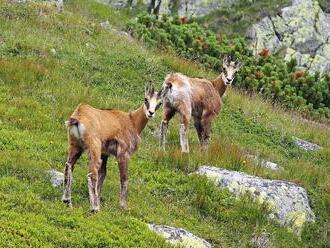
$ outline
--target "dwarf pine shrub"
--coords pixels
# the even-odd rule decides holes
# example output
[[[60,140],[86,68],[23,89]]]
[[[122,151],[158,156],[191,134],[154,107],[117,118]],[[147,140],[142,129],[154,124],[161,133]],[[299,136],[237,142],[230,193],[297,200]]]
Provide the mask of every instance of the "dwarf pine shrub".
[[[294,61],[285,62],[280,58],[276,56],[270,55],[267,48],[260,52],[259,57],[254,57],[248,48],[247,44],[243,38],[237,38],[230,40],[223,36],[218,36],[210,30],[206,30],[194,21],[184,22],[180,19],[164,15],[158,19],[154,16],[146,14],[139,14],[136,19],[130,21],[127,27],[133,36],[152,46],[162,49],[169,50],[174,50],[177,55],[202,63],[205,67],[220,72],[222,68],[222,60],[220,59],[225,53],[242,60],[244,65],[237,76],[236,87],[252,93],[257,93],[262,95],[271,100],[275,103],[279,102],[288,108],[293,108],[317,118],[325,117],[330,119],[330,75],[311,74],[307,71],[299,74]]]

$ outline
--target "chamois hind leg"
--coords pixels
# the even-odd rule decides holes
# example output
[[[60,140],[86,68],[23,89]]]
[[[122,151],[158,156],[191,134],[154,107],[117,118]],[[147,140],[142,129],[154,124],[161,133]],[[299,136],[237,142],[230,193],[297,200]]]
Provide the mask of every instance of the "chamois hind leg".
[[[164,152],[165,150],[166,136],[169,123],[169,122],[173,117],[175,114],[175,110],[169,107],[166,107],[165,105],[163,115],[163,119],[161,124],[160,137],[160,147]]]
[[[188,133],[188,127],[191,115],[191,109],[187,106],[182,106],[179,108],[180,118],[180,139],[181,149],[183,153],[189,153]]]
[[[81,148],[73,143],[70,143],[67,161],[66,161],[65,165],[64,176],[64,190],[62,198],[62,201],[70,206],[71,206],[72,202],[71,201],[71,188],[72,180],[73,176],[72,175],[74,168],[74,166],[77,161],[80,157],[83,151]]]
[[[120,182],[121,186],[120,187],[120,206],[123,208],[127,208],[127,203],[128,185],[128,164],[129,156],[126,154],[122,154],[117,157],[120,175]]]
[[[106,176],[106,168],[108,157],[109,156],[103,155],[101,157],[102,162],[101,167],[99,171],[99,175],[97,188],[99,197],[100,197],[103,184],[104,180]]]
[[[196,129],[200,144],[202,145],[203,143],[203,138],[202,133],[203,129],[202,127],[200,118],[194,117],[194,123],[195,129]]]
[[[201,144],[202,148],[204,151],[208,149],[209,140],[210,136],[211,124],[214,116],[209,113],[205,112],[202,116],[201,121],[202,133],[201,131],[202,140]]]
[[[90,202],[90,208],[92,212],[96,212],[100,210],[100,202],[98,190],[99,175],[99,171],[101,168],[101,147],[98,143],[93,145],[88,148],[89,160],[89,172],[87,177],[88,179],[89,198]]]

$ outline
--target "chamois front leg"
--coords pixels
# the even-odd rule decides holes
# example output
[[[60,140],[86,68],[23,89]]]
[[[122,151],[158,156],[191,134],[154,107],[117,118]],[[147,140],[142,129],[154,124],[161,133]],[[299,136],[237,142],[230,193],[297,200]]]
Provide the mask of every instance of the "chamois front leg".
[[[182,153],[189,153],[188,133],[189,116],[181,115],[180,133],[180,141]]]
[[[120,175],[120,184],[121,182],[120,191],[120,206],[123,208],[127,208],[127,203],[128,185],[128,159],[129,161],[128,155],[124,154],[126,155],[121,155],[117,158],[118,162],[119,169]]]
[[[100,209],[100,202],[98,188],[99,175],[99,171],[101,168],[101,160],[100,147],[95,146],[97,147],[90,147],[89,150],[89,172],[87,177],[88,181],[89,196],[90,204],[90,208],[92,212],[98,212]]]
[[[161,124],[160,137],[160,146],[161,150],[165,151],[166,136],[169,123],[170,119],[171,120],[175,113],[175,110],[169,107],[164,106],[166,107],[164,107],[163,119]]]
[[[78,147],[71,144],[69,148],[69,152],[67,162],[65,163],[64,178],[64,190],[62,198],[62,201],[70,206],[72,205],[71,196],[71,186],[72,182],[74,165],[80,157],[82,153],[82,149],[78,148]]]
[[[160,137],[160,146],[161,150],[165,151],[166,136],[168,127],[168,122],[164,120],[161,122]]]

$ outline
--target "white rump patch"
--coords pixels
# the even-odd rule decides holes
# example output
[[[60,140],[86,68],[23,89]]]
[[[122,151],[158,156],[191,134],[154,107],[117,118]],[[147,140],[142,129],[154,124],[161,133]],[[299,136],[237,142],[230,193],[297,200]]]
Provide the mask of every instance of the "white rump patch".
[[[85,128],[84,124],[80,123],[76,124],[78,125],[73,125],[69,127],[69,134],[75,137],[75,138],[83,140],[85,129]]]
[[[172,85],[172,89],[169,92],[165,97],[165,100],[174,106],[176,99],[186,99],[190,101],[191,99],[191,88],[190,81],[189,77],[179,73],[175,74],[180,78],[183,84],[179,86],[175,84]],[[165,80],[166,81],[171,76],[167,76]]]

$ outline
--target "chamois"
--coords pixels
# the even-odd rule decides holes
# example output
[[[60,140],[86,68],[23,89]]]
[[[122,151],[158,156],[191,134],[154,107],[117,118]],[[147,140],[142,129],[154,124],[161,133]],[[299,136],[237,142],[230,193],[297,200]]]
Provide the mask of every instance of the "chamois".
[[[225,92],[227,87],[232,84],[236,73],[240,67],[240,63],[238,60],[232,61],[230,56],[225,56],[223,60],[223,69],[221,74],[214,80],[208,80],[204,78],[191,78],[179,73],[168,74],[165,79],[162,90],[163,90],[163,119],[161,125],[160,145],[161,149],[165,150],[166,134],[170,119],[178,112],[180,116],[180,142],[182,152],[187,153],[189,152],[188,136],[188,125],[192,115],[194,121],[194,125],[197,131],[198,137],[203,150],[206,150],[208,146],[211,123],[215,116],[220,112],[222,105],[222,101],[221,99]]]
[[[140,134],[145,127],[149,119],[153,118],[157,109],[161,106],[161,92],[157,93],[150,84],[145,90],[145,95],[144,104],[134,111],[130,112],[124,112],[116,110],[102,109],[98,109],[86,104],[80,104],[74,111],[66,123],[68,130],[68,157],[65,166],[63,202],[71,206],[71,192],[72,174],[75,164],[83,152],[87,152],[89,161],[88,186],[91,212],[97,212],[100,208],[100,195],[102,187],[106,174],[106,167],[108,156],[112,155],[116,158],[119,167],[121,187],[120,188],[120,206],[126,209],[127,205],[128,177],[128,162],[131,154],[137,150],[137,146],[141,139]]]

